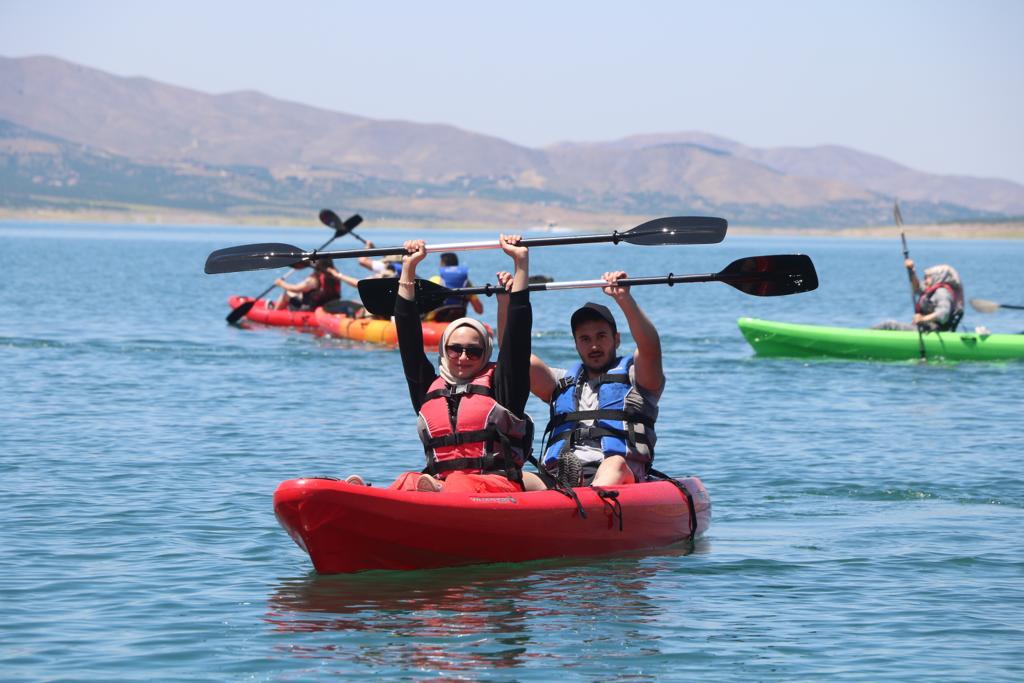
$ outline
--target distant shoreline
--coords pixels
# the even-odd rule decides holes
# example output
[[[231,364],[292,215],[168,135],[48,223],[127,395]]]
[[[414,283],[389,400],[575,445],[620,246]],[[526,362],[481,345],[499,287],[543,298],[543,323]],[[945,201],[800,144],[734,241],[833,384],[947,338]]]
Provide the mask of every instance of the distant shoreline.
[[[319,225],[312,209],[308,220],[294,216],[254,215],[239,216],[210,213],[175,211],[158,212],[141,210],[128,212],[100,211],[13,210],[0,208],[0,222],[48,223],[53,222],[80,223],[102,223],[154,227],[188,225],[235,226],[306,227]],[[1018,221],[904,225],[905,234],[920,238],[949,239],[1024,239],[1024,220]],[[848,228],[766,227],[731,224],[728,232],[733,235],[770,236],[802,236],[850,238],[891,238],[896,232],[895,225]],[[479,230],[483,229],[531,231],[539,230],[545,226],[528,224],[518,225],[503,222],[442,219],[423,221],[388,219],[375,221],[367,215],[364,227],[384,227],[401,229],[450,230]],[[576,214],[563,225],[558,225],[557,230],[565,232],[606,232],[618,226],[639,224],[653,217],[647,216],[583,216]]]

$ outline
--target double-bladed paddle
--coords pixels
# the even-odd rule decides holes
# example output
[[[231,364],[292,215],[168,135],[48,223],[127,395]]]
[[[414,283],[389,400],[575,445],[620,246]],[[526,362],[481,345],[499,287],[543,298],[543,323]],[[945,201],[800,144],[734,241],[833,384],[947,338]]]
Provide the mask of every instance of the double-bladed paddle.
[[[617,281],[619,286],[630,286],[664,284],[670,285],[714,281],[725,283],[748,294],[756,296],[780,296],[815,290],[818,285],[817,275],[810,257],[800,254],[745,257],[732,262],[720,272],[711,274],[675,275],[624,278]],[[428,280],[416,279],[415,301],[421,314],[436,308],[451,296],[476,294],[493,295],[506,292],[502,287],[493,284],[451,289]],[[358,287],[364,307],[373,315],[393,315],[398,286],[398,278],[367,278],[359,281]],[[543,291],[603,287],[608,286],[607,280],[594,280],[536,283],[527,285],[528,291]]]
[[[1024,306],[1016,305],[1002,304],[994,301],[972,298],[969,301],[973,308],[982,313],[995,313],[1001,308],[1020,310],[1024,310]]]
[[[529,247],[553,246],[609,242],[616,244],[623,242],[643,246],[709,244],[721,242],[726,234],[727,220],[716,217],[666,217],[649,221],[624,232],[615,231],[602,234],[522,239],[519,245]],[[308,252],[291,245],[280,243],[264,243],[225,248],[210,253],[205,265],[205,273],[214,274],[269,269],[287,266],[303,261],[307,262],[323,258],[381,257],[391,255],[403,255],[407,253],[403,246],[327,252],[316,250]],[[480,250],[501,248],[498,240],[432,245],[426,247],[427,253],[438,252]]]
[[[226,323],[235,324],[240,320],[251,310],[255,303],[272,290],[277,284],[273,284],[252,299],[241,304],[230,312],[226,318]],[[359,214],[355,214],[343,222],[337,221],[337,225],[328,225],[335,229],[335,234],[319,248],[322,249],[328,246],[337,238],[349,233],[364,220]],[[295,271],[295,259],[284,264],[294,266],[281,277],[285,279]]]
[[[894,204],[894,220],[896,224],[900,229],[900,235],[902,244],[904,260],[909,259],[909,252],[903,229],[903,222],[898,200]],[[917,312],[917,294],[914,285],[914,276],[912,272],[908,270],[908,274],[911,290],[913,311]],[[917,326],[919,346],[919,354],[922,361],[927,361],[925,346],[923,340],[923,334],[921,326]]]
[[[323,224],[336,230],[340,230],[345,225],[337,214],[333,211],[329,209],[322,209],[319,214],[319,219]],[[346,231],[365,245],[368,242],[350,228]]]

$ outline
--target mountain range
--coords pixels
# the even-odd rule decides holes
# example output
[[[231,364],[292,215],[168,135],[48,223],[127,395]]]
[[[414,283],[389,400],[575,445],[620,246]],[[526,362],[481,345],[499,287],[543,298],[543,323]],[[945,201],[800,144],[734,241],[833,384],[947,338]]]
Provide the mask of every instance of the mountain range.
[[[891,224],[893,200],[899,197],[905,218],[916,223],[968,220],[997,220],[1024,215],[1024,185],[1006,180],[931,174],[917,171],[881,157],[840,146],[757,148],[701,132],[640,135],[609,142],[571,143],[531,148],[450,126],[368,118],[285,101],[250,91],[212,95],[139,77],[121,77],[51,57],[0,58],[0,209],[128,212],[142,209],[192,211],[225,216],[309,216],[324,205],[397,223],[500,223],[511,226],[553,222],[573,224],[599,223],[607,217],[701,214],[720,215],[738,225],[832,227]]]

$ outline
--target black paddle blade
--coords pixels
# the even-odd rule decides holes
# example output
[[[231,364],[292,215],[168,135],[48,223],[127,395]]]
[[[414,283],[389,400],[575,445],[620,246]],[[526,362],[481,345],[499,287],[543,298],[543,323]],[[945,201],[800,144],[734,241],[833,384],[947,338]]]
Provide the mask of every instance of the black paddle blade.
[[[339,216],[333,211],[329,209],[322,209],[319,214],[319,219],[325,225],[332,228],[336,231],[335,237],[340,237],[350,232],[356,227],[363,222],[363,218],[358,214],[354,215],[342,222]]]
[[[367,278],[359,281],[358,288],[364,308],[373,315],[382,316],[390,316],[394,314],[395,302],[398,295],[398,278]],[[422,315],[440,306],[451,295],[450,290],[443,286],[427,280],[416,279],[415,300],[418,312]]]
[[[206,274],[216,274],[291,267],[304,263],[304,251],[298,247],[281,243],[261,243],[225,248],[214,251],[208,256],[204,270]]]
[[[818,278],[812,262],[808,256],[799,254],[748,257],[734,261],[718,274],[718,279],[747,294],[758,296],[781,296],[803,292],[812,291],[818,287]]]
[[[686,217],[668,217],[651,220],[619,235],[620,240],[636,245],[652,246],[657,245],[709,244],[722,242],[726,234],[728,224],[726,219],[715,217],[684,216]]]
[[[255,299],[244,303],[232,310],[226,318],[226,322],[229,324],[234,324],[246,316],[248,312],[252,309],[255,304]]]

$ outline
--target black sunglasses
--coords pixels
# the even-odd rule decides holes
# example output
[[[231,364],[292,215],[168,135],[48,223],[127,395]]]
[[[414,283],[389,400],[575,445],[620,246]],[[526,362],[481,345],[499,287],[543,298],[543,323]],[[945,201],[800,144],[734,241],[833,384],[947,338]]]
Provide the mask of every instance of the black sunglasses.
[[[458,359],[464,352],[469,360],[476,360],[482,357],[484,349],[480,346],[467,346],[460,344],[448,344],[445,349],[448,357],[453,360]]]

